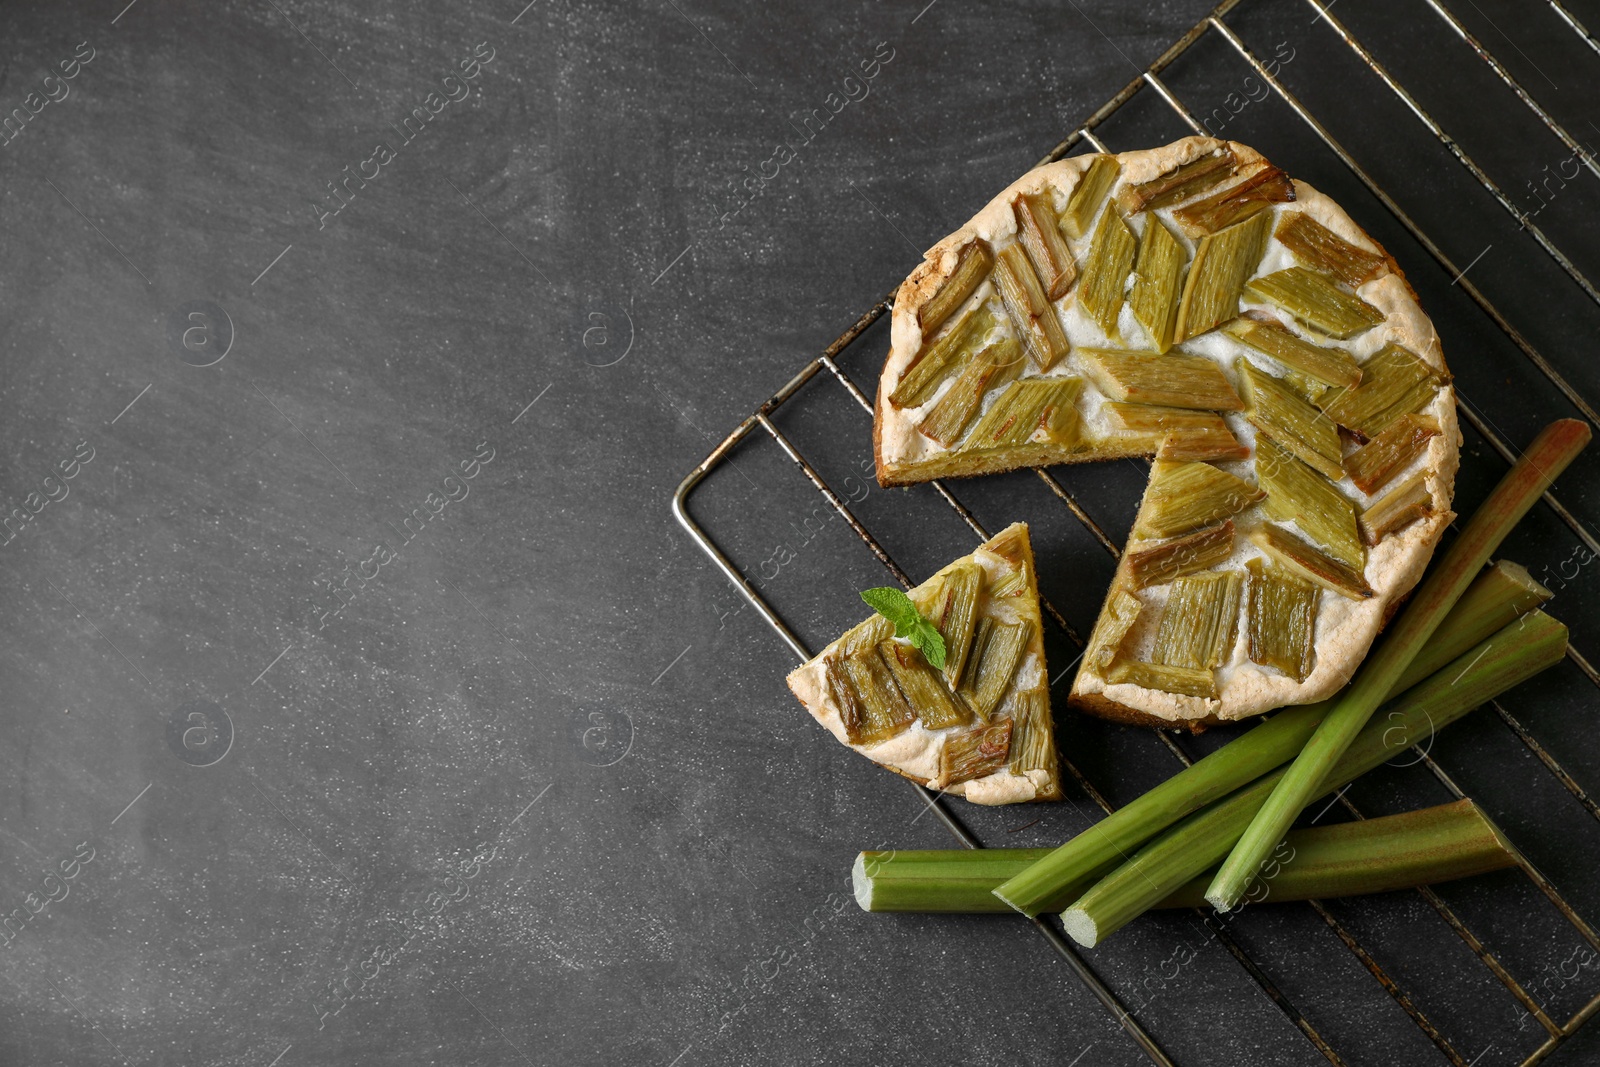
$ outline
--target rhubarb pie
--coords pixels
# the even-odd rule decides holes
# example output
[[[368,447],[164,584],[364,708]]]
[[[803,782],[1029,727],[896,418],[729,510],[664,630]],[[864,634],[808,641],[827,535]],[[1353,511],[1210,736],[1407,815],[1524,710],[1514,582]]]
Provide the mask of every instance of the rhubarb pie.
[[[877,391],[874,441],[878,478],[886,486],[1050,464],[1149,456],[1151,478],[1071,691],[1075,707],[1123,721],[1192,727],[1328,697],[1350,677],[1396,604],[1415,585],[1448,523],[1460,441],[1452,389],[1436,332],[1393,259],[1331,200],[1239,143],[1192,136],[1159,149],[1075,157],[1030,171],[930,252],[897,292],[889,353]]]
[[[945,652],[943,669],[936,668],[880,614],[851,629],[788,677],[790,688],[821,725],[845,745],[921,785],[989,805],[1061,798],[1033,558],[1026,525],[1018,522],[907,593],[914,606],[941,634]]]

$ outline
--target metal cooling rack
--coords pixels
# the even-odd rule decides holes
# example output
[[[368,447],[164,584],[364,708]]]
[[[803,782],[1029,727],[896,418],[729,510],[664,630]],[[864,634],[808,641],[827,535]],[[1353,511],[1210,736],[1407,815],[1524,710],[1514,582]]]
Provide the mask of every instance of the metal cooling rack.
[[[1095,131],[1143,91],[1152,92],[1196,133],[1208,134],[1160,74],[1207,36],[1219,37],[1322,142],[1579,413],[1600,429],[1600,415],[1362,166],[1250,48],[1225,20],[1244,0],[1225,0],[1039,161],[1056,161],[1084,144],[1096,151],[1113,151]],[[673,498],[673,513],[699,546],[803,662],[813,653],[688,512],[687,501],[703,480],[759,429],[769,436],[878,560],[907,588],[915,583],[773,419],[773,413],[814,383],[832,383],[850,394],[870,424],[873,403],[839,367],[837,359],[893,307],[893,292],[876,303],[729,434],[680,484]],[[1551,237],[1513,203],[1485,171],[1319,0],[1305,0],[1313,17],[1338,37],[1588,296],[1600,304],[1600,289],[1565,255]],[[1436,892],[1425,887],[1417,891],[1512,998],[1546,1033],[1545,1041],[1521,1062],[1526,1067],[1544,1060],[1600,1010],[1599,992],[1563,1023],[1550,1018],[1531,993]],[[1404,986],[1332,912],[1317,901],[1307,903],[1439,1051],[1444,1061],[1458,1067],[1473,1065],[1423,1011]],[[1422,0],[1456,37],[1485,63],[1518,101],[1598,179],[1600,165],[1440,0]],[[1154,1064],[1172,1065],[1170,1057],[1052,924],[1034,918],[1037,931]],[[1209,931],[1280,1010],[1332,1064],[1345,1064],[1344,1058],[1210,915],[1201,915]],[[1565,768],[1498,700],[1488,707],[1551,776],[1598,820],[1600,809]],[[1600,935],[1529,860],[1519,856],[1520,871],[1588,945],[1600,951]],[[1071,492],[1046,470],[1036,469],[1037,477],[1114,559],[1120,549]],[[1457,385],[1460,415],[1509,465],[1517,453]],[[929,810],[965,848],[984,847],[929,790],[911,784]],[[1600,539],[1553,495],[1547,493],[1543,503],[1593,552],[1600,554]],[[947,486],[936,480],[929,484],[981,541],[991,535]],[[1555,15],[1599,56],[1600,42],[1559,0],[1546,0]],[[1423,750],[1412,751],[1455,798],[1464,795],[1450,775]],[[1078,768],[1064,758],[1062,764],[1078,785],[1108,813],[1113,808]],[[1042,597],[1042,606],[1069,641],[1081,650],[1085,639]],[[1568,659],[1598,688],[1600,673],[1578,652],[1569,648]],[[1178,760],[1187,765],[1189,757],[1166,732],[1151,731]],[[1341,802],[1354,817],[1362,817],[1346,797]],[[1293,0],[1255,0],[1288,5]]]

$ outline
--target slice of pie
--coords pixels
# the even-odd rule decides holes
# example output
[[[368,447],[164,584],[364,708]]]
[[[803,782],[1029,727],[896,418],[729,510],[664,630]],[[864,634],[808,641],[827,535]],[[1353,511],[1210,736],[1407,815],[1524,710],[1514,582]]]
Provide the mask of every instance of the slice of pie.
[[[809,712],[843,744],[919,784],[987,805],[1061,799],[1034,561],[1025,523],[1016,523],[907,593],[910,599],[943,636],[946,652],[943,670],[934,668],[910,641],[895,637],[895,625],[878,614],[854,627],[788,676],[789,686]]]
[[[1324,698],[1348,680],[1398,601],[1415,585],[1448,523],[1459,441],[1453,392],[1436,333],[1393,259],[1328,198],[1239,143],[1194,136],[1159,149],[1071,158],[1032,170],[929,252],[896,294],[889,353],[877,392],[874,443],[879,481],[886,486],[1059,463],[1152,456],[1150,482],[1073,687],[1073,705],[1121,721],[1198,726]]]

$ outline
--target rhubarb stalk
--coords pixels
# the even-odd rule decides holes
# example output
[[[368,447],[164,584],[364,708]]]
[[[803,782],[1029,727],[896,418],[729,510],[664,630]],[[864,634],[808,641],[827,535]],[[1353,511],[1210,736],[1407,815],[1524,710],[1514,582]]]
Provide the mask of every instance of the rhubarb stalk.
[[[1283,710],[1126,805],[1005,881],[994,891],[1000,899],[1029,916],[1066,907],[1093,880],[1177,820],[1289,761],[1303,746],[1336,698]],[[1390,693],[1396,696],[1489,638],[1551,596],[1528,577],[1524,567],[1502,561],[1483,573],[1438,628]]]
[[[1508,626],[1482,645],[1470,650],[1395,701],[1383,717],[1367,723],[1344,753],[1312,790],[1307,802],[1332,792],[1414,744],[1426,741],[1434,732],[1488,700],[1558,662],[1565,656],[1567,627],[1537,610]],[[1139,849],[1133,857],[1096,883],[1062,915],[1067,932],[1083,945],[1094,945],[1227,857],[1261,806],[1292,770],[1284,767],[1191,815]],[[1274,851],[1283,839],[1282,835],[1272,841]]]
[[[1287,838],[1290,860],[1281,865],[1264,901],[1323,899],[1408,888],[1466,877],[1515,865],[1516,852],[1471,799],[1401,814],[1294,831]],[[859,853],[852,871],[854,894],[861,909],[871,912],[1004,913],[1010,911],[992,892],[993,887],[1049,853],[1049,848],[1004,849],[902,850]],[[1181,886],[1155,906],[1159,908],[1201,907],[1208,878],[1204,875]]]
[[[1323,720],[1221,868],[1205,896],[1219,911],[1237,907],[1256,875],[1331,770],[1502,541],[1590,439],[1588,424],[1567,418],[1554,423],[1541,432],[1474,515],[1402,613],[1388,637],[1366,663]]]

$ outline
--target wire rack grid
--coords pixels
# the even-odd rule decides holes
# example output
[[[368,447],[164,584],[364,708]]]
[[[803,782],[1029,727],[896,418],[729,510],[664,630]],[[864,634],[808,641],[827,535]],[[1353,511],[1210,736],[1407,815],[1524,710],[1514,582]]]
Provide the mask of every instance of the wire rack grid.
[[[1226,20],[1245,0],[1225,0],[1041,159],[1055,161],[1080,148],[1115,152],[1096,132],[1140,94],[1153,94],[1194,133],[1209,133],[1161,75],[1206,37],[1222,40],[1419,245],[1576,411],[1599,428],[1600,414],[1466,274],[1465,268],[1450,257],[1332,134]],[[708,557],[802,661],[813,653],[689,511],[687,502],[698,486],[750,437],[764,432],[883,566],[907,588],[916,583],[773,418],[777,410],[814,384],[840,386],[870,421],[872,402],[837,362],[892,306],[893,293],[878,301],[730,433],[683,479],[673,499],[674,515]],[[1305,0],[1314,19],[1332,33],[1591,300],[1600,305],[1598,288],[1529,213],[1521,210],[1483,168],[1330,10],[1315,0]],[[1544,1060],[1600,1010],[1600,991],[1564,1020],[1552,1019],[1536,995],[1437,892],[1423,887],[1418,894],[1545,1036],[1520,1062],[1526,1067]],[[1430,1041],[1444,1062],[1461,1067],[1473,1064],[1364,941],[1324,904],[1312,900],[1307,905]],[[1421,0],[1442,24],[1483,62],[1528,113],[1599,179],[1600,164],[1441,0]],[[1141,1021],[1050,922],[1034,919],[1036,931],[1154,1064],[1174,1063]],[[1202,914],[1206,928],[1268,998],[1330,1063],[1345,1064],[1343,1057],[1221,923]],[[1548,775],[1598,821],[1600,807],[1527,726],[1498,700],[1491,711]],[[1600,951],[1600,936],[1531,860],[1519,856],[1520,872],[1588,946]],[[1074,494],[1046,469],[1032,472],[1113,559],[1120,553],[1115,541]],[[1509,464],[1518,453],[1480,407],[1457,390],[1462,419]],[[984,847],[933,792],[912,784],[922,802],[964,848]],[[1543,505],[1592,552],[1600,555],[1600,538],[1551,492]],[[930,487],[980,541],[990,533],[948,486],[935,480]],[[1546,0],[1554,16],[1599,56],[1600,43],[1560,0]],[[1085,794],[1109,813],[1113,806],[1080,768],[1063,758],[1063,766]],[[1456,780],[1425,750],[1413,754],[1454,797],[1465,795]],[[1051,603],[1041,604],[1068,641],[1081,650],[1085,639]],[[1569,648],[1568,660],[1598,689],[1600,675],[1579,651]],[[1153,733],[1176,760],[1187,765],[1191,757],[1170,735]],[[1340,801],[1353,817],[1362,817],[1347,796]],[[1293,4],[1296,0],[1251,0],[1260,4]]]

